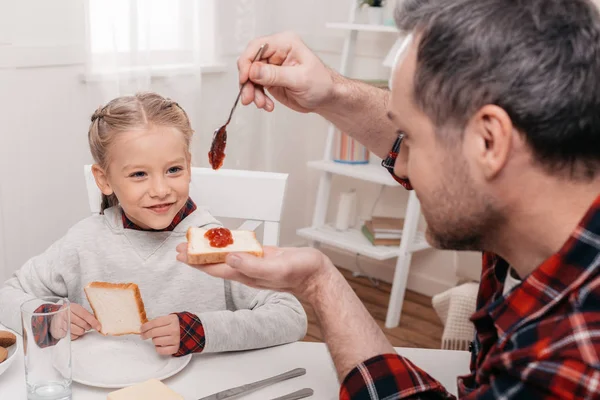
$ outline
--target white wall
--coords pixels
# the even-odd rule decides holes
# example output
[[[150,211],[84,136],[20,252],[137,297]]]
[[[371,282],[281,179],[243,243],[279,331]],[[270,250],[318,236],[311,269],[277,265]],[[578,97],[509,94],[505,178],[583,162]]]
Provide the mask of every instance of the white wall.
[[[82,83],[79,77],[83,70],[81,63],[37,68],[1,69],[4,54],[0,45],[0,196],[0,279],[4,280],[28,258],[42,251],[77,221],[88,215],[85,191],[81,169],[83,164],[91,161],[87,144],[87,130],[90,113],[103,101],[99,88],[94,83]],[[300,33],[326,63],[335,67],[339,64],[343,33],[324,29],[326,21],[345,21],[350,0],[310,1],[231,0],[220,3],[220,36],[227,72],[204,75],[200,94],[184,90],[187,77],[153,81],[153,89],[177,99],[189,113],[196,132],[193,150],[196,165],[207,166],[206,155],[213,130],[223,122],[238,90],[235,60],[243,42],[253,37],[240,38],[238,33],[250,30],[256,35],[291,29]],[[228,150],[229,167],[280,171],[291,173],[282,227],[282,244],[293,245],[304,243],[295,234],[296,229],[310,224],[319,174],[305,167],[306,161],[321,158],[327,123],[318,116],[298,114],[279,106],[273,114],[260,112],[251,107],[239,108],[230,130]],[[54,7],[44,10],[45,22],[43,31],[32,34],[35,23],[16,31],[0,28],[0,34],[15,36],[15,32],[21,32],[21,37],[55,37],[75,48],[83,36],[76,0],[57,0]],[[430,294],[452,285],[455,280],[453,254],[431,250],[414,257],[409,286]],[[359,42],[357,52],[360,57],[354,71],[356,76],[367,78],[386,78],[389,71],[381,66],[381,60],[396,38],[367,33]],[[338,191],[351,187],[359,188],[362,214],[367,216],[374,200],[373,186],[336,176],[331,202],[336,202]],[[389,188],[377,210],[384,214],[403,213],[407,197],[401,188]],[[384,279],[391,278],[393,263],[376,264],[361,259],[361,265]],[[29,0],[9,5],[22,19],[26,9],[39,1]],[[20,21],[3,12],[6,6],[0,6],[0,18],[13,21],[12,27]],[[351,261],[336,253],[330,253],[334,259],[350,267]],[[254,17],[237,18],[251,9],[255,11]],[[62,29],[68,26],[68,36]],[[0,43],[7,41],[0,35]]]

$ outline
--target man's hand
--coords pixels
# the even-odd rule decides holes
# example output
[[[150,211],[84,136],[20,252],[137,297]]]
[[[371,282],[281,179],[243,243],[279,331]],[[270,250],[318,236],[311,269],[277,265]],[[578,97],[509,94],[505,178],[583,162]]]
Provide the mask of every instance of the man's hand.
[[[238,60],[239,78],[241,84],[250,79],[242,93],[242,104],[247,105],[253,102],[260,108],[270,111],[274,109],[274,101],[266,95],[263,88],[267,89],[270,94],[281,103],[296,111],[305,113],[314,111],[324,105],[333,95],[335,73],[324,65],[321,61],[303,42],[298,35],[290,32],[285,32],[252,40]],[[269,43],[261,58],[253,64],[252,60],[263,43]]]
[[[142,339],[152,339],[152,341],[155,346],[157,353],[163,355],[173,355],[179,350],[180,344],[180,328],[178,315],[171,314],[166,316],[160,317],[150,321],[142,325],[141,332]]]
[[[321,252],[312,248],[287,248],[265,247],[263,258],[243,253],[237,253],[229,254],[225,264],[197,265],[192,266],[210,275],[229,280],[234,280],[255,288],[290,292],[301,298],[308,299],[316,292],[323,281],[327,280],[330,273],[335,269],[329,259]],[[187,263],[187,244],[183,243],[177,247],[178,254],[177,259],[182,262]]]
[[[71,303],[70,306],[70,318],[71,340],[75,340],[84,335],[88,331],[93,328],[99,331],[101,328],[99,321],[89,312],[79,304]],[[67,322],[65,313],[58,313],[52,320],[50,326],[50,333],[54,339],[61,339],[65,337],[67,330]]]

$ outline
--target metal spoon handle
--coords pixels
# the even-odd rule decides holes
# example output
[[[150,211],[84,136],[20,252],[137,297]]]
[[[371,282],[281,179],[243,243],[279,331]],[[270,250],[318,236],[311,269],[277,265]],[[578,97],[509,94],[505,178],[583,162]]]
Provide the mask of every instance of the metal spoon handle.
[[[234,104],[230,112],[229,116],[225,125],[229,124],[232,118],[234,111],[236,108],[238,104],[241,97],[242,92],[245,86],[249,81],[249,78],[241,87],[238,94]],[[251,63],[253,63],[261,57],[263,52],[268,48],[268,43],[264,43],[266,44],[262,44]]]

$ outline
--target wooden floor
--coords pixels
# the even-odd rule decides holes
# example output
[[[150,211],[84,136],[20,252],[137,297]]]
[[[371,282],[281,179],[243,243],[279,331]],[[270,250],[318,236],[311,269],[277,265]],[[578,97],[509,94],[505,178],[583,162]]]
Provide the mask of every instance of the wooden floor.
[[[340,269],[358,296],[383,330],[393,346],[401,347],[433,348],[439,350],[443,327],[437,315],[431,305],[431,298],[407,290],[404,303],[399,327],[387,330],[384,325],[390,293],[391,285],[382,281],[377,288],[365,277],[353,277],[350,271]],[[304,304],[308,317],[309,326],[305,341],[322,342],[323,338],[313,310],[309,305]]]

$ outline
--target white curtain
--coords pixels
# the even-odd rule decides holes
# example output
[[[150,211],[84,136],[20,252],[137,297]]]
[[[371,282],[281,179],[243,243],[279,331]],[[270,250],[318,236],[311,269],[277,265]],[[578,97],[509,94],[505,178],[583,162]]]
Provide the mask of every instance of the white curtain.
[[[197,110],[201,88],[201,66],[214,60],[214,0],[87,0],[86,25],[87,38],[85,71],[84,78],[87,82],[90,100],[103,104],[118,96],[134,94],[139,91],[156,91],[177,101],[193,115],[193,110]]]

